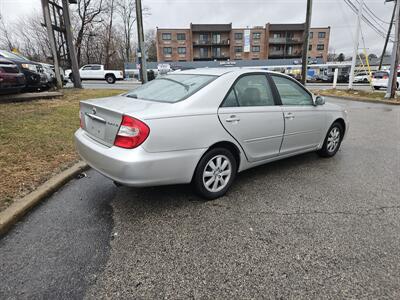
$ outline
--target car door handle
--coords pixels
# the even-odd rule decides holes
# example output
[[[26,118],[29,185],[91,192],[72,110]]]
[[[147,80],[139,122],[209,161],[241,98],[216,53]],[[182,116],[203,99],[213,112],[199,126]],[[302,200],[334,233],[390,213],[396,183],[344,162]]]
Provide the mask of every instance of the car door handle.
[[[236,115],[231,115],[227,120],[226,118],[226,122],[238,122],[240,121],[240,117],[239,119]]]
[[[292,113],[285,113],[284,116],[284,118],[289,119],[291,120],[295,118],[295,115]]]

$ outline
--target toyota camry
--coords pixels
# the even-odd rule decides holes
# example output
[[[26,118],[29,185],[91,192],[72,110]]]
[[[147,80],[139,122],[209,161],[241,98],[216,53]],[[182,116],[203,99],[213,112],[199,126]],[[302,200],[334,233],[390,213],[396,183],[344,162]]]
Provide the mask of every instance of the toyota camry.
[[[225,194],[232,184],[237,173],[262,164],[307,152],[316,151],[321,157],[331,157],[336,154],[349,127],[345,110],[338,106],[324,101],[323,97],[314,95],[302,85],[290,77],[279,73],[252,69],[230,68],[208,68],[175,72],[162,76],[127,93],[118,96],[80,102],[80,127],[75,134],[76,148],[82,158],[92,167],[118,184],[136,187],[191,183],[197,193],[206,199],[214,199]]]

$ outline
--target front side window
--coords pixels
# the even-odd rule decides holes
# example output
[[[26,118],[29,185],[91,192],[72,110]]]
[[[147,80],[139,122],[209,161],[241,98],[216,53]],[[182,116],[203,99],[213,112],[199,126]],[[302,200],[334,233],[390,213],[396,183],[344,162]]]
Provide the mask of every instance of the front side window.
[[[177,40],[183,41],[181,40],[186,40],[186,38],[185,33],[177,33]]]
[[[171,40],[171,33],[162,33],[162,40]]]
[[[92,66],[87,66],[83,67],[83,70],[85,71],[92,70]]]
[[[127,97],[145,100],[163,102],[170,103],[174,103],[184,99],[192,95],[215,79],[218,76],[204,75],[180,74],[168,74],[170,75],[161,76],[145,84],[126,94]]]
[[[266,77],[265,75],[247,75],[242,77],[235,83],[230,92],[227,96],[222,106],[225,107],[234,107],[239,106],[243,107],[256,106],[271,106],[275,105],[272,93]]]
[[[172,48],[170,47],[164,47],[163,50],[164,55],[171,55],[172,53]]]
[[[260,52],[260,46],[253,46],[252,48],[252,52]]]
[[[272,77],[278,91],[283,105],[312,105],[313,103],[312,96],[305,90],[296,82],[291,79],[285,77],[279,76],[273,76]]]

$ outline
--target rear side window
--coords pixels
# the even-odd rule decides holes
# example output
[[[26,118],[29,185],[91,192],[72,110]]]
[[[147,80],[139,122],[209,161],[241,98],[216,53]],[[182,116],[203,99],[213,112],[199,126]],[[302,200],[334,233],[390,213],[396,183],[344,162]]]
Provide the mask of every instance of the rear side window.
[[[227,96],[222,106],[225,107],[234,107],[239,106],[243,107],[256,106],[271,106],[275,105],[273,95],[270,87],[265,75],[248,75],[243,77],[242,77],[236,82]]]
[[[170,74],[168,75],[162,76],[145,84],[126,94],[127,97],[136,98],[153,101],[172,103],[174,103],[184,99],[195,93],[215,79],[218,76],[204,75],[178,74]]]
[[[281,101],[283,105],[312,105],[313,103],[312,96],[297,83],[291,79],[280,76],[272,76],[274,82],[280,95]]]

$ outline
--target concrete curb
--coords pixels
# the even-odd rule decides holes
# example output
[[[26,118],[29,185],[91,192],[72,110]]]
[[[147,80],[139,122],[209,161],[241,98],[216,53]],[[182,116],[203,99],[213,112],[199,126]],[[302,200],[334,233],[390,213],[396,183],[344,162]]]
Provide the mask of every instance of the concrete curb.
[[[21,102],[37,100],[46,99],[58,98],[63,96],[63,93],[59,92],[51,92],[47,91],[49,92],[28,93],[17,94],[7,95],[1,95],[0,98],[0,104],[12,103],[17,102]]]
[[[346,96],[342,96],[326,94],[319,92],[320,95],[326,97],[337,98],[346,100],[350,100],[354,101],[363,102],[376,103],[380,104],[393,105],[400,105],[400,101],[392,100],[377,100],[366,98],[355,98]]]
[[[17,200],[9,207],[0,213],[0,236],[4,234],[17,222],[36,205],[59,189],[62,186],[78,174],[88,168],[87,164],[81,161],[77,163],[68,169],[62,172],[51,178],[47,181],[41,185],[35,190],[29,194],[24,197]]]

